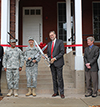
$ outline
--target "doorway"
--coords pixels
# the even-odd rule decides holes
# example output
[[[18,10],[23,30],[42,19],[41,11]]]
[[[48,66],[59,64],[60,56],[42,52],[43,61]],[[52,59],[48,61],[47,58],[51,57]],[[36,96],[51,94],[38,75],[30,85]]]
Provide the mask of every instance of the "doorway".
[[[23,45],[28,45],[28,38],[30,37],[34,38],[37,42],[38,43],[42,42],[42,7],[23,7]]]

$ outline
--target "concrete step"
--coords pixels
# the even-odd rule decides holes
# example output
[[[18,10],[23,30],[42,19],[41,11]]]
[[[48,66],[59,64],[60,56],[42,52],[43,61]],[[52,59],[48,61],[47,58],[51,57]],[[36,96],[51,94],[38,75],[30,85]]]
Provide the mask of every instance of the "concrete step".
[[[48,78],[37,78],[37,83],[42,83],[40,84],[45,83],[52,83],[52,78],[51,80],[52,76],[51,78],[46,79]],[[73,83],[73,79],[71,78],[65,78],[65,75],[64,77],[64,82],[67,83]],[[19,83],[26,83],[27,81],[26,76],[25,78],[21,78],[19,79]]]
[[[38,75],[37,77],[37,81],[39,79],[52,79],[52,76],[50,75]],[[65,80],[69,79],[67,80],[72,79],[72,76],[70,75],[64,75],[63,77]],[[26,75],[20,75],[20,79],[18,80],[25,80],[26,79]]]
[[[46,64],[48,63],[43,59],[41,57],[41,60],[38,65],[38,70],[37,85],[37,94],[53,94],[53,89],[52,76],[51,72],[50,67],[49,68]],[[77,92],[76,88],[74,88],[75,86],[74,81],[72,77],[72,72],[70,68],[70,65],[69,60],[68,62],[66,58],[67,58],[65,54],[64,56],[65,60],[65,64],[63,68],[63,72],[64,86],[65,94],[71,93],[75,93]],[[25,68],[26,70],[25,64],[24,66],[21,72],[20,72],[19,87],[19,94],[26,94],[27,92],[27,82]],[[1,82],[3,83],[2,87],[3,93],[7,93],[8,92],[7,87],[7,86],[6,82]]]
[[[41,84],[52,83],[52,79],[37,79],[37,83]],[[27,83],[27,79],[21,79],[20,78],[19,83]]]
[[[41,71],[43,70],[38,70],[38,75],[51,75],[51,71],[47,71],[45,70]],[[66,75],[71,76],[71,74],[72,76],[71,71],[63,71],[63,75]],[[24,71],[19,73],[21,74],[19,75],[26,75],[26,72]]]
[[[37,95],[39,94],[43,95],[41,94],[51,94],[52,96],[53,92],[54,94],[53,89],[38,89],[37,87],[36,91]],[[77,94],[78,93],[76,88],[66,88],[68,89],[64,89],[64,93],[65,95],[72,94]],[[19,94],[26,94],[28,92],[27,88],[21,89],[21,87],[18,91]],[[5,88],[3,91],[4,94],[7,94],[8,92],[7,88],[6,90]]]
[[[39,89],[52,89],[53,88],[53,84],[51,83],[47,84],[49,83],[45,84],[42,83],[41,85],[41,83],[39,84],[38,82],[37,87]],[[68,88],[74,88],[74,83],[64,83],[64,87],[65,89]],[[27,87],[27,83],[19,83],[19,89],[22,88],[26,88]]]
[[[47,67],[49,66],[41,61],[41,63],[38,63],[38,68],[42,68],[45,67],[49,69],[51,67]],[[67,63],[65,62],[63,67],[65,68],[69,68],[70,67],[69,63]]]
[[[52,79],[52,76],[50,75],[39,75],[38,74],[37,79]],[[70,75],[64,75],[63,77],[64,79],[68,79],[69,81],[69,79],[72,80],[72,76]],[[20,75],[20,80],[22,80],[26,79],[26,75]]]
[[[41,63],[38,63],[38,68],[42,68],[45,67],[49,69],[51,67],[47,67],[49,66],[41,61]],[[65,63],[63,67],[68,68],[70,67],[68,63]]]
[[[39,62],[42,62],[38,64],[38,72],[46,71],[49,72],[50,71],[51,73],[50,67],[49,67],[41,61]],[[70,67],[68,64],[65,64],[63,67],[63,73],[68,72],[70,73],[71,72]],[[22,70],[22,72],[25,72],[25,65]]]
[[[50,69],[51,68],[44,67],[40,67],[42,68],[38,68],[38,72],[44,71],[48,71],[49,73]]]
[[[44,84],[49,83],[47,84],[52,83],[52,79],[50,78],[44,78],[46,79],[42,78],[37,78],[37,83],[42,84]],[[64,83],[74,83],[72,78],[64,78],[63,81],[64,79]],[[19,83],[27,83],[27,79],[26,78],[24,79],[19,79]]]
[[[53,87],[52,81],[51,83],[48,84],[47,82],[47,84],[43,83],[42,84],[40,83],[37,84],[37,88],[40,89],[52,89]],[[74,88],[74,83],[64,83],[64,87],[65,89],[68,88]],[[27,87],[27,83],[19,83],[19,89],[26,89]],[[7,89],[7,84],[5,84],[1,87],[4,89]],[[3,91],[4,91],[4,90],[3,89]]]
[[[51,75],[51,71],[38,71],[38,75]],[[62,73],[64,74],[62,75],[66,75],[71,76],[71,72],[66,72],[68,71]],[[25,74],[26,76],[26,73]]]

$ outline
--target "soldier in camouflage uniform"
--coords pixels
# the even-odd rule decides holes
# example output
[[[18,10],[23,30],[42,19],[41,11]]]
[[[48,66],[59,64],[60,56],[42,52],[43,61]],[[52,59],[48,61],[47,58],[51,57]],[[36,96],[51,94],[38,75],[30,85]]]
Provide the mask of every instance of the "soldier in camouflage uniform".
[[[18,93],[17,93],[19,81],[19,71],[23,70],[22,69],[23,64],[24,66],[24,58],[22,52],[19,48],[16,47],[16,40],[15,39],[11,39],[10,42],[11,47],[7,48],[4,55],[3,62],[4,69],[6,72],[7,86],[8,84],[9,93],[7,95],[9,98],[12,94],[14,89],[14,96],[17,97],[18,97]]]
[[[34,39],[30,37],[28,41],[30,46],[26,48],[25,53],[24,51],[24,56],[26,63],[26,71],[27,83],[28,93],[25,95],[28,96],[32,94],[34,96],[36,96],[36,91],[37,81],[38,67],[38,63],[40,60],[41,59],[41,55],[40,54],[37,58],[36,56],[36,59],[34,59],[35,55],[39,53],[39,51],[37,47],[36,47],[34,43]],[[33,62],[34,64],[32,67],[31,64],[30,65],[26,62],[28,61],[32,60],[32,64]],[[31,82],[32,79],[32,84]],[[32,91],[31,89],[32,87]]]

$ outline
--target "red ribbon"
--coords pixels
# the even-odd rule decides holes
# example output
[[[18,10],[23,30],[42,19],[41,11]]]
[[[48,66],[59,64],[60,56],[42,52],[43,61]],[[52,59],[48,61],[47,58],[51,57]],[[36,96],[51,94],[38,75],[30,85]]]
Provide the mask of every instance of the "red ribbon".
[[[74,45],[64,45],[64,47],[79,47],[84,45],[81,44],[78,44]],[[39,43],[41,44],[39,45],[41,49],[45,46],[46,46],[45,42],[43,45],[43,43]],[[6,47],[11,47],[11,45],[2,44],[1,46]],[[16,45],[16,47],[27,47],[27,45]]]
[[[39,46],[41,49],[46,46],[46,43],[42,43],[42,41]]]
[[[64,45],[64,47],[79,47],[84,45],[81,44],[78,44],[74,45]]]
[[[11,47],[11,45],[4,44],[2,45],[1,43],[1,46],[6,47]],[[16,45],[16,47],[27,47],[27,45]]]

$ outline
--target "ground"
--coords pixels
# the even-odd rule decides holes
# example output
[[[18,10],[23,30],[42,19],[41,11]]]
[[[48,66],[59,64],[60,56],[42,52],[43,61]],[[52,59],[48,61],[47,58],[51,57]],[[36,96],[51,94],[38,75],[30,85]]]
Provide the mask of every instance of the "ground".
[[[0,101],[0,107],[100,107],[100,96],[95,97],[97,98],[88,97],[90,98],[85,98],[84,95],[80,94],[82,95],[76,94],[75,95],[74,94],[66,96],[66,98],[64,99],[62,99],[58,96],[54,98],[51,97],[51,95],[37,95],[37,97],[32,97],[34,96],[27,97],[24,95],[19,95],[19,97],[15,98],[14,96],[10,97],[4,97],[3,100]]]

